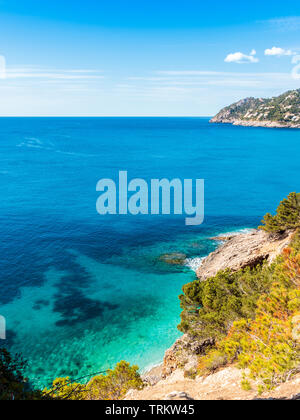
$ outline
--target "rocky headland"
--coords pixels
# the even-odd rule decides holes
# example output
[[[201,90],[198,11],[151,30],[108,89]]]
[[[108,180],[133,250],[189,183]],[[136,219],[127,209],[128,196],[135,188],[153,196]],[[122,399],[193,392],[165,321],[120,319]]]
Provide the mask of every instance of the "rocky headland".
[[[253,230],[248,233],[231,236],[212,238],[214,240],[226,241],[217,250],[204,259],[197,271],[197,277],[204,280],[216,275],[218,271],[228,269],[235,271],[248,267],[254,267],[266,261],[272,262],[282,251],[289,243],[293,234],[292,230],[284,233],[271,236],[268,233],[261,230]]]
[[[300,128],[300,89],[287,92],[280,96],[267,99],[263,98],[254,98],[252,97],[243,99],[231,105],[224,108],[214,117],[209,121],[212,123],[222,123],[243,126],[274,128]]]

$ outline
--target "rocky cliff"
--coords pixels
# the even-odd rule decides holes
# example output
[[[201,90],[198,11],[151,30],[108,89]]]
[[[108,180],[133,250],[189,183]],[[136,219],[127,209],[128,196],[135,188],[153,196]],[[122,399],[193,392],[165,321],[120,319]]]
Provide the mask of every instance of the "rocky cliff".
[[[228,269],[235,271],[248,267],[253,267],[265,261],[272,262],[290,242],[293,232],[287,232],[281,235],[271,236],[266,232],[259,230],[254,230],[249,233],[212,239],[217,241],[219,240],[226,241],[217,250],[204,259],[201,265],[197,271],[197,277],[204,280],[216,275],[218,271]]]
[[[282,95],[268,99],[250,97],[239,101],[221,110],[216,116],[211,119],[210,123],[227,123],[235,125],[252,126],[257,126],[273,128],[300,128],[300,89],[287,92]]]
[[[210,346],[214,345],[214,340],[206,340],[200,341],[186,334],[175,342],[173,346],[166,351],[162,365],[151,370],[142,378],[149,385],[140,391],[130,391],[125,398],[129,400],[223,400],[282,399],[300,399],[300,373],[271,392],[265,393],[258,397],[257,392],[253,390],[245,391],[241,386],[243,372],[234,366],[228,366],[208,376],[196,376],[199,355],[203,355]],[[263,231],[253,230],[246,234],[228,235],[211,239],[221,243],[219,248],[205,259],[198,270],[197,275],[202,281],[214,275],[220,270],[229,269],[235,271],[249,266],[253,267],[265,261],[272,262],[290,243],[294,233],[290,231],[283,234],[272,236]]]

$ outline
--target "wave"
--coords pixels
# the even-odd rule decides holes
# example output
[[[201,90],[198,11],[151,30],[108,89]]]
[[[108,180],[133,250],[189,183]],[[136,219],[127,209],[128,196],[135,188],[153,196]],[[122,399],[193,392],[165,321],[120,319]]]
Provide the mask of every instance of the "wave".
[[[204,259],[204,257],[196,257],[194,258],[187,258],[185,261],[185,266],[189,268],[193,271],[196,272],[200,266],[201,266]]]
[[[38,149],[51,150],[51,147],[53,147],[53,145],[51,142],[47,142],[47,144],[46,144],[41,140],[39,138],[31,137],[25,137],[24,141],[18,144],[17,143],[17,147],[21,147],[34,148]]]
[[[255,229],[251,228],[241,228],[243,229],[238,229],[234,231],[232,231],[217,235],[214,239],[221,243],[220,244],[224,243],[224,238],[228,237],[237,236],[241,234],[246,234],[255,231]],[[185,261],[185,266],[191,269],[192,271],[197,272],[197,271],[201,265],[202,265],[203,261],[207,256],[205,257],[201,257],[187,258]],[[219,240],[217,239],[220,238]]]
[[[37,138],[33,137],[26,137],[23,142],[17,144],[17,147],[30,148],[45,150],[49,152],[57,153],[67,155],[81,157],[96,157],[101,155],[88,154],[74,152],[59,150],[61,149],[56,149],[54,144],[50,141],[46,141],[44,142]]]
[[[243,229],[238,229],[236,230],[223,233],[220,234],[214,237],[217,241],[219,237],[220,238],[220,242],[224,242],[223,241],[222,239],[224,238],[236,236],[243,234],[247,234],[255,231],[255,229],[253,228],[241,228]]]

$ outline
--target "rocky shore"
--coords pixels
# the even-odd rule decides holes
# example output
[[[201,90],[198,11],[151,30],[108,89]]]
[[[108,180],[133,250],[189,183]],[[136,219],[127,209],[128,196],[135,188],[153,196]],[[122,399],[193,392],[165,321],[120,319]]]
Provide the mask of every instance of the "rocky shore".
[[[216,275],[218,271],[228,269],[235,271],[248,267],[253,267],[265,261],[272,262],[290,242],[293,232],[287,232],[281,235],[271,236],[265,232],[260,230],[253,230],[248,233],[225,237],[219,237],[222,241],[227,240],[218,249],[203,260],[201,265],[197,271],[197,277],[203,280]],[[218,238],[211,238],[217,241]]]
[[[191,399],[200,400],[208,400],[229,399],[233,400],[246,399],[258,399],[256,392],[242,390],[240,385],[242,377],[241,371],[234,367],[227,367],[207,377],[196,377],[196,371],[199,355],[204,354],[207,348],[214,344],[210,339],[200,342],[185,334],[175,342],[173,346],[165,352],[163,363],[147,372],[143,377],[148,386],[141,391],[130,391],[125,398],[129,400],[187,400]],[[223,242],[217,250],[204,259],[197,272],[198,278],[204,281],[221,270],[230,269],[234,271],[248,267],[253,267],[266,261],[271,263],[291,241],[294,232],[287,232],[281,235],[271,236],[263,231],[253,230],[247,233],[235,235],[224,235],[210,240]],[[265,399],[300,399],[300,374],[271,392],[263,394],[260,398]]]
[[[269,121],[247,120],[234,119],[218,118],[213,118],[209,121],[212,123],[216,123],[231,124],[235,126],[255,127],[274,128],[285,128],[298,129],[300,128],[300,124],[286,123],[273,121]]]

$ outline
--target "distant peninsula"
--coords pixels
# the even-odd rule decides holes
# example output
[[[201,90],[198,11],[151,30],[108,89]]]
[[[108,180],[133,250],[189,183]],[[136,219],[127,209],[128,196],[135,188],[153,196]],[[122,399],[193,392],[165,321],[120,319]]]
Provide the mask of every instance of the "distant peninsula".
[[[214,117],[209,121],[212,123],[224,123],[236,125],[260,127],[279,128],[300,128],[300,89],[289,91],[277,97],[269,98],[269,99],[249,97],[241,100],[231,105],[224,108]]]

